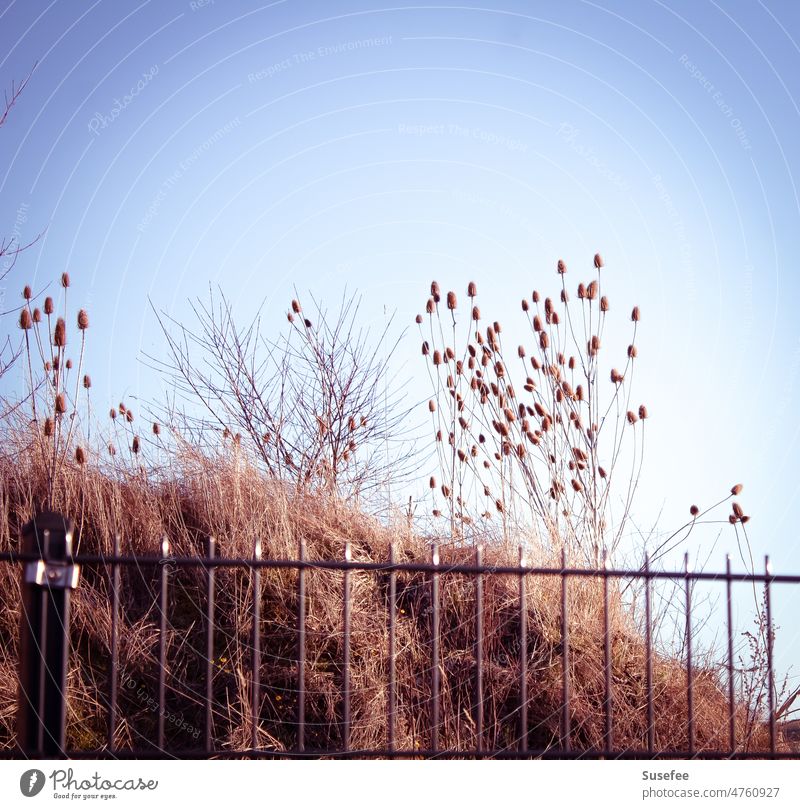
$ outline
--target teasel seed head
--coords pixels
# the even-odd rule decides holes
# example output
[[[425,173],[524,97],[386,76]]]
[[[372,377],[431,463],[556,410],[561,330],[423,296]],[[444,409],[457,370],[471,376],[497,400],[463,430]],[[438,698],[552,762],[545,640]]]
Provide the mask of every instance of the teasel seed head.
[[[423,341],[422,346],[422,355],[425,356],[429,355],[430,350],[428,341]]]
[[[446,347],[445,352],[445,357],[447,361],[450,361],[454,359],[455,355],[454,350],[450,347]]]
[[[160,435],[160,425],[157,423],[153,423],[152,429],[153,433],[156,437]]]
[[[28,308],[26,307],[21,309],[19,321],[19,327],[23,330],[29,330],[32,325],[32,321],[31,314]]]
[[[599,253],[597,253],[594,257],[594,265],[596,269],[601,269],[604,265],[603,259]]]
[[[63,288],[68,288],[70,285],[70,278],[68,273],[64,272],[61,276],[61,284]]]
[[[540,332],[542,329],[541,319],[540,319],[539,315],[535,315],[533,319],[533,327],[536,332]]]
[[[128,423],[132,423],[134,419],[134,415],[132,410],[128,409],[125,414],[126,420]]]
[[[434,413],[436,410],[436,405],[433,399],[432,398],[429,402],[428,406],[429,408],[429,412]]]
[[[54,305],[52,297],[45,297],[44,306],[44,311],[46,315],[51,315],[54,311]]]
[[[434,350],[433,357],[433,364],[438,367],[442,362],[442,356],[440,350]]]
[[[600,308],[602,312],[607,312],[609,309],[609,304],[607,296],[602,296],[600,300]]]
[[[611,382],[615,384],[618,384],[622,382],[624,378],[617,369],[612,369],[610,374]]]
[[[598,286],[596,281],[591,281],[586,289],[586,297],[590,300],[596,299],[598,292]]]
[[[690,513],[692,517],[694,517],[698,516],[699,512],[699,507],[696,505],[692,505],[690,508]]]
[[[559,315],[559,314],[555,311],[551,313],[551,323],[554,325],[559,325],[560,320]]]
[[[300,314],[301,312],[301,307],[299,302],[295,299],[294,298],[291,302],[291,308],[293,313],[296,314]]]
[[[598,467],[598,472],[601,478],[605,479],[607,476],[606,470],[601,466]]]
[[[86,374],[83,377],[83,386],[86,390],[87,389],[91,388],[91,379],[90,375]]]
[[[120,402],[118,406],[119,411],[122,415],[125,413],[127,409],[123,402]]]
[[[41,321],[41,312],[38,308],[34,308],[32,315],[33,322],[36,323],[40,323]]]
[[[644,420],[648,418],[648,411],[645,405],[643,404],[642,403],[639,407],[639,411],[638,411],[640,419]]]
[[[525,312],[529,311],[529,305],[528,300],[523,298],[521,304],[522,311]]]
[[[454,291],[449,291],[447,294],[447,306],[450,311],[457,309],[457,300],[456,295]]]
[[[637,415],[632,411],[627,411],[627,419],[630,424],[635,424],[638,419]]]
[[[78,313],[77,320],[78,330],[85,330],[89,325],[89,321],[88,314],[85,309],[81,309]]]
[[[56,414],[64,414],[66,411],[66,402],[65,397],[63,393],[58,393],[55,398],[54,409]]]
[[[549,337],[545,331],[540,331],[540,345],[543,350],[546,350],[549,346]]]
[[[728,519],[730,524],[736,524],[738,518],[737,518],[735,514],[731,514]]]
[[[472,311],[472,318],[475,322],[480,320],[480,310],[478,306],[473,306]]]
[[[562,289],[560,294],[561,302],[566,304],[568,302],[569,298],[568,294],[566,290],[567,289]]]
[[[744,516],[743,510],[741,506],[738,502],[732,502],[732,510],[736,517],[740,518]]]
[[[73,364],[71,358],[68,358],[66,361],[65,366],[67,370],[71,370],[73,366]]]
[[[420,325],[423,321],[422,315],[418,314],[415,319],[416,324]]]
[[[431,476],[429,482],[429,486],[431,489],[435,489],[437,484],[436,481],[435,477]]]
[[[47,417],[44,422],[43,428],[44,436],[46,437],[50,437],[53,435],[54,427],[54,423],[52,417]]]
[[[743,515],[740,519],[742,524],[748,523],[751,518],[747,515]]]
[[[86,459],[84,451],[82,447],[78,446],[75,451],[75,459],[79,466],[85,464]]]
[[[737,495],[741,492],[743,488],[743,484],[735,484],[731,489],[731,494],[735,496],[736,495]]]
[[[440,288],[438,283],[434,280],[431,284],[430,290],[431,296],[434,300],[438,302],[440,295]]]
[[[132,443],[132,450],[134,454],[138,454],[140,449],[140,442],[138,436],[134,436]]]
[[[568,362],[568,366],[570,370],[574,370],[576,365],[575,357],[574,356],[570,356]]]
[[[563,275],[567,271],[567,267],[564,261],[560,259],[559,259],[557,263],[557,271],[558,273]]]
[[[112,407],[109,412],[109,415],[112,420],[115,420],[117,416],[117,412],[116,409]]]
[[[477,295],[477,287],[474,281],[470,281],[468,285],[467,291],[468,297],[473,298]]]
[[[451,492],[450,488],[446,485],[444,483],[441,487],[441,490],[444,497],[449,497]]]
[[[631,318],[632,321],[637,322],[640,320],[640,310],[638,306],[635,306],[632,311]]]
[[[583,300],[586,296],[586,288],[584,284],[583,283],[579,283],[577,291],[578,298]]]
[[[434,308],[435,308],[433,299],[431,298],[430,297],[426,303],[426,313],[430,315],[434,312]]]
[[[58,318],[54,332],[53,341],[53,345],[57,347],[64,347],[66,344],[66,328],[64,318]]]
[[[629,358],[633,359],[637,357],[638,353],[637,349],[635,345],[632,344],[628,346],[627,353]]]
[[[583,487],[582,486],[582,485],[579,481],[572,477],[571,481],[571,485],[575,492],[581,492]]]
[[[60,366],[58,357],[57,355],[53,357],[52,366],[54,371],[58,371]]]

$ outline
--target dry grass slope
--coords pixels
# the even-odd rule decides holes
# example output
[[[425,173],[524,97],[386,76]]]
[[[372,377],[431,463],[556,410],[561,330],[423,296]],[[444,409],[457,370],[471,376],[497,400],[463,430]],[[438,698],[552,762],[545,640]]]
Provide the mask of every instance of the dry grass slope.
[[[296,558],[303,538],[309,559],[343,558],[345,539],[351,542],[354,560],[387,561],[392,540],[399,560],[426,560],[430,553],[427,539],[399,526],[389,529],[333,497],[303,494],[263,477],[231,449],[211,458],[186,446],[172,460],[171,470],[158,480],[136,472],[110,474],[94,463],[66,463],[53,507],[76,518],[82,552],[111,552],[111,534],[121,532],[123,553],[156,554],[161,536],[168,536],[175,555],[203,554],[205,536],[216,536],[220,555],[251,557],[255,537],[261,538],[264,558]],[[104,746],[110,639],[109,576],[87,569],[74,600],[73,653],[69,675],[68,743],[78,749]],[[168,647],[167,742],[174,751],[196,747],[203,723],[205,573],[200,569],[181,569],[172,575]],[[155,570],[128,569],[123,577],[119,746],[139,746],[154,738],[156,720],[158,620]],[[342,575],[337,572],[311,571],[307,589],[307,747],[325,750],[341,745]],[[352,745],[356,750],[387,745],[387,575],[354,574],[352,593]],[[251,589],[247,571],[220,569],[218,577],[214,729],[219,744],[234,751],[249,748]],[[295,742],[296,572],[270,569],[262,575],[263,684],[258,737],[262,745],[291,750]],[[485,577],[485,747],[514,748],[518,743],[519,620],[517,579],[495,575]],[[471,703],[473,691],[474,586],[460,576],[442,576],[441,662],[442,694],[440,746],[468,750],[476,745]],[[558,743],[561,693],[560,579],[531,578],[528,593],[528,745],[541,748]],[[428,748],[430,661],[429,588],[422,574],[398,575],[398,747]],[[602,746],[604,730],[603,603],[601,582],[586,578],[569,586],[573,747]],[[612,593],[611,617],[615,747],[643,749],[647,739],[644,641],[617,593]],[[48,477],[31,446],[38,438],[21,430],[16,433],[18,444],[0,460],[0,548],[16,548],[19,529],[47,499]],[[0,746],[12,746],[19,588],[13,566],[0,565]],[[657,654],[654,666],[655,740],[660,749],[686,749],[686,671],[679,661]],[[715,670],[696,671],[694,696],[697,750],[726,748],[728,723],[725,690]],[[518,550],[500,543],[485,549],[486,563],[515,565]],[[472,559],[472,548],[448,547],[442,552],[442,566]],[[768,749],[766,728],[738,742],[751,750]]]

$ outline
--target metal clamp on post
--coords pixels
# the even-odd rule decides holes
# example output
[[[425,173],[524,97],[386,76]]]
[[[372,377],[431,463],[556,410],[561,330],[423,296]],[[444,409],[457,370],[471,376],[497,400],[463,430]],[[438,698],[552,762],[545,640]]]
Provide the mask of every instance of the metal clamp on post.
[[[76,589],[79,583],[80,575],[80,565],[40,561],[28,562],[25,567],[25,583],[55,589]]]

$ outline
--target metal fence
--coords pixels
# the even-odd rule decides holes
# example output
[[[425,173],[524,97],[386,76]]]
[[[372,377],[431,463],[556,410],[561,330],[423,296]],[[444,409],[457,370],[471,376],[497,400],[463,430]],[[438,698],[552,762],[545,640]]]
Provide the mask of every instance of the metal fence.
[[[158,555],[121,555],[118,537],[110,554],[72,556],[72,523],[61,515],[46,512],[24,528],[20,552],[0,552],[0,562],[20,565],[23,596],[19,643],[20,680],[16,747],[1,754],[5,757],[142,758],[317,758],[797,758],[780,740],[776,717],[772,631],[768,632],[766,655],[768,702],[764,725],[768,726],[769,749],[744,753],[737,745],[732,584],[763,585],[767,627],[772,627],[772,589],[775,584],[800,585],[799,575],[774,575],[766,558],[764,574],[732,573],[729,559],[724,574],[689,570],[688,557],[683,571],[670,572],[651,569],[646,557],[641,569],[568,567],[564,556],[560,567],[529,567],[520,551],[519,565],[509,566],[486,565],[478,547],[470,564],[442,565],[436,544],[428,562],[400,562],[393,551],[385,563],[353,561],[348,547],[344,560],[308,561],[301,543],[298,559],[263,559],[258,541],[251,559],[218,557],[213,540],[208,543],[206,556],[173,557],[165,540]],[[70,596],[85,571],[108,577],[111,617],[110,657],[107,686],[107,742],[97,749],[66,749],[65,726],[70,640]],[[156,739],[146,748],[123,747],[114,744],[119,712],[120,572],[128,566],[151,566],[156,572],[159,619]],[[171,575],[184,567],[204,570],[204,629],[205,639],[202,743],[190,749],[170,750],[166,739],[167,644]],[[250,749],[219,748],[213,725],[216,572],[224,568],[247,569],[252,590],[252,636],[249,641]],[[258,745],[262,628],[260,574],[267,569],[296,570],[296,714],[293,718],[294,746],[290,749],[271,749]],[[355,750],[351,744],[351,576],[358,573],[387,576],[388,669],[385,748]],[[316,750],[306,742],[306,577],[313,570],[339,571],[342,575],[340,698],[341,748]],[[619,577],[643,582],[645,615],[647,731],[639,749],[615,746],[611,645],[609,637],[609,581]],[[516,582],[518,603],[518,677],[516,706],[517,739],[514,745],[489,750],[484,744],[484,582],[490,576],[512,577]],[[586,576],[603,581],[604,745],[590,748],[574,746],[571,731],[570,633],[567,592],[568,582]],[[468,577],[474,587],[473,714],[475,744],[471,750],[440,747],[441,674],[440,643],[441,590],[450,576]],[[728,743],[719,749],[697,749],[695,735],[692,612],[692,584],[699,581],[723,582],[726,592]],[[429,589],[430,665],[426,673],[429,701],[427,746],[407,750],[397,744],[397,575],[403,572],[423,575]],[[561,689],[559,733],[556,742],[545,747],[529,746],[528,709],[537,695],[529,693],[528,674],[528,584],[535,576],[560,579]],[[683,749],[656,749],[653,668],[653,583],[661,579],[677,582],[683,591],[687,747]]]

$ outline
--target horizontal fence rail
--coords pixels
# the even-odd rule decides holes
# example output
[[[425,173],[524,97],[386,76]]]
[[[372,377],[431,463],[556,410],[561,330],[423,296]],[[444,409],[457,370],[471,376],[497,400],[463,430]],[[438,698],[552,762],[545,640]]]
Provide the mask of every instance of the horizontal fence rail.
[[[350,543],[344,543],[344,559],[311,560],[302,540],[295,559],[262,558],[260,541],[254,541],[251,558],[225,558],[213,539],[207,539],[203,556],[174,556],[165,538],[157,555],[122,555],[120,537],[114,537],[109,554],[72,554],[72,525],[57,514],[27,526],[21,551],[0,552],[0,563],[20,565],[23,590],[20,641],[20,689],[16,748],[0,751],[2,757],[137,758],[615,758],[794,758],[798,755],[779,737],[776,717],[772,622],[772,588],[777,584],[799,585],[800,575],[773,574],[766,558],[764,573],[733,573],[729,561],[722,573],[690,570],[687,557],[682,571],[653,570],[647,557],[640,568],[568,566],[566,554],[555,568],[528,565],[521,549],[517,565],[484,564],[482,547],[473,549],[471,563],[443,563],[435,543],[428,561],[399,561],[393,545],[385,562],[354,561]],[[66,747],[65,730],[70,641],[68,596],[89,576],[108,592],[110,612],[104,746]],[[122,576],[125,571],[148,570],[158,616],[157,673],[153,710],[158,712],[154,740],[144,746],[119,742],[124,713],[120,708],[121,676],[120,646],[124,615]],[[698,671],[693,661],[692,584],[705,581],[725,584],[727,646],[726,681],[720,690],[727,700],[727,745],[697,747],[695,705]],[[353,656],[353,600],[358,576],[380,576],[385,583],[385,637],[374,641],[385,655],[385,743],[365,749],[353,743],[353,700],[358,662]],[[762,585],[768,630],[765,654],[768,700],[762,723],[770,741],[766,749],[742,750],[737,742],[732,584]],[[336,663],[338,746],[333,749],[316,748],[309,734],[309,610],[310,574],[321,571],[339,574],[341,657]],[[609,585],[615,578],[641,582],[644,590],[643,670],[646,722],[639,747],[619,746],[614,714],[616,681],[613,667]],[[174,671],[167,640],[178,593],[177,573],[191,569],[201,570],[201,663],[197,677],[203,684],[196,695],[204,717],[194,745],[172,748],[167,740],[168,694],[182,673]],[[685,747],[656,749],[653,614],[653,583],[661,580],[681,585],[684,619]],[[262,608],[262,571],[295,572],[286,596],[295,602],[291,630],[296,638],[290,660],[283,661],[291,672],[295,702],[292,713],[281,721],[293,731],[294,744],[280,746],[263,727],[261,670],[272,619]],[[249,574],[240,596],[247,604],[246,689],[250,699],[240,718],[243,739],[235,746],[219,735],[220,712],[214,692],[222,583],[218,576],[225,570],[240,570]],[[602,716],[602,744],[581,745],[574,719],[573,624],[570,620],[569,582],[589,579],[600,581],[602,694],[597,704]],[[555,580],[559,595],[560,699],[554,709],[557,731],[544,745],[532,735],[528,717],[538,697],[529,681],[533,641],[530,637],[533,584],[538,579]],[[420,618],[429,634],[429,667],[418,672],[418,687],[428,724],[426,734],[412,747],[399,746],[398,622],[404,610],[399,574],[418,574],[426,607]],[[462,651],[468,660],[465,688],[470,688],[468,716],[471,742],[445,747],[442,728],[445,668],[442,644],[448,583],[455,576],[471,582],[470,644]],[[515,673],[512,704],[502,706],[514,736],[501,746],[487,744],[486,702],[492,665],[485,629],[488,613],[487,586],[492,577],[507,577],[516,589],[508,610],[515,622],[508,642],[516,658],[505,662]]]

